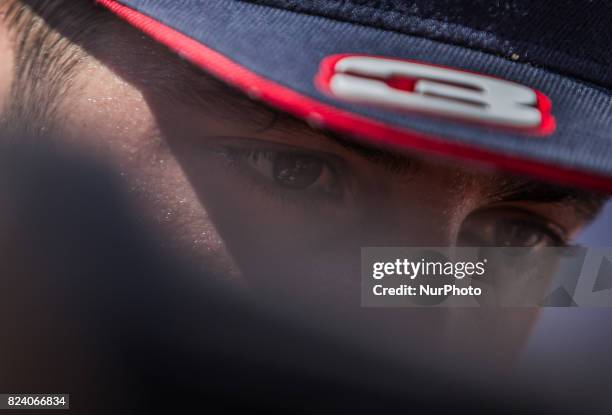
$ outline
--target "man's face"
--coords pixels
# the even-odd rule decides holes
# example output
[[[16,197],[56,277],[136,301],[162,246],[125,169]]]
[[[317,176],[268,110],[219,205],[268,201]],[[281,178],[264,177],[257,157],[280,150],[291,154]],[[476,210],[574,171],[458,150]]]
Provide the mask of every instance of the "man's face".
[[[517,246],[537,248],[566,243],[593,215],[588,206],[570,198],[563,191],[501,173],[372,146],[362,141],[334,135],[272,111],[209,78],[175,55],[118,21],[104,31],[105,40],[88,49],[89,58],[80,67],[60,105],[56,125],[67,145],[78,147],[109,161],[124,179],[146,223],[158,231],[164,248],[198,262],[203,270],[222,278],[230,278],[255,290],[282,298],[322,317],[331,311],[342,318],[360,314],[360,324],[370,318],[359,306],[360,247],[372,246]],[[417,319],[421,331],[440,335],[437,324],[450,321],[446,312],[429,310],[425,325],[423,311],[372,311],[370,328],[391,333]],[[502,342],[504,348],[511,349],[520,342],[536,314],[531,311],[507,315],[503,329],[512,333]]]

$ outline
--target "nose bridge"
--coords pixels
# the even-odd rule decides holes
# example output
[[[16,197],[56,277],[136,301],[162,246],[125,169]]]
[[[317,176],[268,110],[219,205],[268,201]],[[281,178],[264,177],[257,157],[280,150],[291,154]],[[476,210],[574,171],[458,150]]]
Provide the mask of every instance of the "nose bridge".
[[[377,209],[370,214],[362,227],[361,237],[364,242],[363,246],[449,246],[455,243],[460,223],[456,218],[457,216],[453,211],[442,206],[408,206],[394,206],[390,207]]]

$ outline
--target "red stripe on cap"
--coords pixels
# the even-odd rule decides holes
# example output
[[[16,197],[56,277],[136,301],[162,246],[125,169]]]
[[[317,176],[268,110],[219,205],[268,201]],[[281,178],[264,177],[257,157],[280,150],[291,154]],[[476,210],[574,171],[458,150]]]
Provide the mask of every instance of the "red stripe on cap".
[[[243,67],[217,52],[189,37],[147,16],[113,0],[96,0],[123,19],[202,68],[228,83],[269,104],[300,118],[318,123],[322,123],[328,128],[351,135],[365,137],[383,144],[419,150],[432,154],[464,159],[487,164],[493,164],[505,170],[532,175],[545,180],[554,181],[564,185],[573,185],[612,192],[612,178],[565,167],[556,166],[531,159],[520,158],[462,144],[445,141],[445,139],[388,126],[380,122],[327,105],[265,78]]]

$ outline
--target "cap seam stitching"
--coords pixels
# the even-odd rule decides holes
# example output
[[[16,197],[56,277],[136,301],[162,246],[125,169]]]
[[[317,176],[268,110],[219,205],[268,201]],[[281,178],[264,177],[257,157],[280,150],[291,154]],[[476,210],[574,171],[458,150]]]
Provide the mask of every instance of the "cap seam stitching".
[[[394,28],[381,28],[361,22],[357,22],[339,17],[329,16],[325,16],[309,11],[299,11],[268,4],[261,4],[254,0],[237,0],[239,1],[257,5],[263,7],[269,7],[294,13],[301,14],[305,14],[316,17],[347,23],[355,24],[360,26],[383,30],[406,35],[414,36],[456,46],[462,47],[502,58],[511,62],[524,64],[543,69],[584,83],[596,87],[605,91],[610,91],[608,87],[564,71],[553,69],[526,61],[514,60],[506,54],[484,47],[485,50],[480,50],[473,46],[463,44],[454,40],[444,39],[440,36],[434,37],[428,37],[424,34],[413,31],[404,31]],[[424,23],[435,23],[459,28],[476,34],[479,33],[489,35],[500,41],[508,41],[497,37],[494,33],[475,29],[470,27],[454,23],[450,23],[435,19],[425,19],[415,16],[408,16]],[[556,54],[557,56],[566,57],[572,59],[581,59],[559,51],[555,51],[538,43],[533,44],[548,52]],[[591,59],[584,59],[589,63],[594,65],[599,69],[605,70],[608,65]],[[366,10],[379,12],[381,11],[371,7],[358,5],[357,7]],[[395,11],[385,11],[385,13],[391,13],[397,16],[400,14]]]

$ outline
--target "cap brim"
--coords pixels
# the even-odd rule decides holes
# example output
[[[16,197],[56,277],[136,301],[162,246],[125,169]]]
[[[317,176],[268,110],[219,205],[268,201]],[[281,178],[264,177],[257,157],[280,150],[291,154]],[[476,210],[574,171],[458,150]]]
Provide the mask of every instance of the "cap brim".
[[[612,94],[608,90],[542,69],[479,51],[426,39],[279,9],[231,0],[199,1],[98,0],[122,18],[215,76],[244,91],[250,96],[310,122],[378,144],[411,149],[483,163],[567,185],[574,185],[612,192]],[[556,126],[546,135],[519,132],[419,114],[394,111],[335,99],[315,84],[322,63],[331,56],[348,53],[412,60],[450,67],[513,81],[542,92],[551,99]]]

